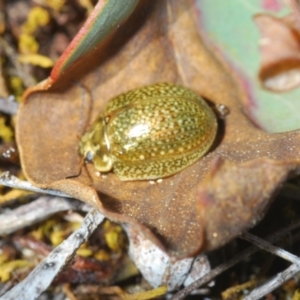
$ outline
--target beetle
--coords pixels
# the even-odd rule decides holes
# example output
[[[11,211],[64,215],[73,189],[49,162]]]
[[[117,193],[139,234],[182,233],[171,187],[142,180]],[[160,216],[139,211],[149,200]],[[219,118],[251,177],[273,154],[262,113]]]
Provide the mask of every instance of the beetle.
[[[102,172],[113,171],[122,181],[141,180],[153,180],[171,176],[192,164],[204,155],[210,148],[215,138],[217,130],[217,122],[215,114],[205,101],[198,95],[186,87],[170,83],[156,83],[126,92],[110,100],[105,109],[82,137],[79,146],[79,151],[86,161],[92,163],[97,171]]]

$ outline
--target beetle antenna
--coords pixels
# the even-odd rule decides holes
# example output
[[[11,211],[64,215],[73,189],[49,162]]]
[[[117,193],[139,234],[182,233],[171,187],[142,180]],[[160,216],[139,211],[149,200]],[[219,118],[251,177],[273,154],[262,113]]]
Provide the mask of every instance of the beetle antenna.
[[[86,158],[82,157],[80,164],[79,172],[77,174],[73,175],[71,175],[64,178],[67,179],[71,179],[79,177],[82,173],[82,169],[84,168],[91,182],[93,182],[93,181],[92,177],[86,165],[85,159]]]
[[[83,156],[80,162],[80,166],[79,171],[77,174],[73,175],[71,175],[64,178],[66,179],[70,179],[79,177],[82,173],[82,168],[84,167],[85,163],[85,159]]]

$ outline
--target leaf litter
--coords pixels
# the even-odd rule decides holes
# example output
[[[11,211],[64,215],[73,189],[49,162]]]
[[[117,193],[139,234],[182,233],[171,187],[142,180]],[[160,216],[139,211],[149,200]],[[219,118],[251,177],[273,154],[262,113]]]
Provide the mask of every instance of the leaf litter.
[[[229,69],[218,62],[200,41],[191,18],[191,7],[180,2],[171,8],[163,3],[147,4],[152,8],[147,11],[142,4],[125,25],[132,28],[138,19],[140,26],[133,38],[127,34],[121,41],[117,41],[118,36],[124,36],[121,27],[116,34],[116,40],[112,40],[98,60],[100,66],[91,70],[91,63],[98,53],[78,66],[80,76],[74,76],[71,71],[62,77],[45,93],[37,87],[27,93],[26,100],[19,111],[17,132],[23,168],[29,180],[40,187],[60,190],[93,205],[110,219],[136,225],[148,238],[173,255],[180,257],[214,249],[224,244],[260,220],[269,206],[273,195],[286,179],[299,173],[298,131],[279,134],[268,134],[254,127],[245,116],[238,104],[245,95],[238,85],[234,76]],[[219,136],[214,148],[207,157],[181,173],[152,186],[145,182],[121,184],[112,173],[105,179],[97,177],[89,165],[92,184],[85,172],[76,180],[64,180],[69,174],[75,174],[79,166],[79,158],[76,148],[78,143],[76,130],[80,121],[82,102],[82,90],[73,84],[74,80],[84,85],[92,96],[94,110],[89,124],[110,97],[134,87],[158,81],[172,81],[188,86],[214,103],[226,105],[230,112],[225,120],[220,120],[220,129]],[[141,79],[137,72],[151,56],[152,71]],[[62,130],[63,134],[50,141],[46,136],[53,136],[65,123],[67,128]],[[107,49],[114,46],[123,48],[111,58]],[[155,55],[148,56],[154,48],[162,50]],[[69,113],[70,106],[75,106],[73,118]],[[166,66],[156,72],[162,61],[166,62]],[[185,47],[181,44],[182,39],[186,41]],[[89,110],[84,109],[86,118]],[[92,200],[95,196],[102,201]],[[57,113],[60,106],[61,114]],[[40,126],[45,123],[49,126]],[[37,134],[32,136],[31,131]],[[62,146],[58,145],[60,139]]]
[[[285,180],[299,172],[299,154],[297,150],[300,134],[297,130],[285,133],[272,134],[261,131],[248,120],[239,104],[246,95],[239,86],[233,73],[216,59],[201,40],[191,17],[191,7],[181,2],[169,6],[164,2],[144,3],[134,12],[122,27],[118,28],[113,39],[67,70],[55,82],[50,78],[41,85],[28,91],[18,113],[18,121],[16,131],[23,169],[28,179],[40,187],[58,189],[94,206],[102,213],[114,221],[134,224],[150,239],[174,256],[182,257],[217,248],[259,221],[269,205],[271,197]],[[151,185],[147,182],[121,182],[112,172],[105,178],[97,176],[91,165],[87,165],[88,173],[83,169],[79,178],[65,179],[79,172],[81,159],[78,153],[78,134],[82,134],[85,129],[84,124],[78,131],[78,124],[91,123],[112,96],[132,88],[158,81],[172,81],[188,86],[213,103],[226,105],[230,112],[224,120],[220,120],[218,138],[212,150],[207,156],[178,174],[165,179],[159,184]],[[140,72],[146,60],[152,67],[140,77]],[[92,96],[93,106],[91,121],[88,119],[90,102]],[[218,176],[224,176],[227,183],[219,187]],[[209,193],[209,202],[202,197],[203,193]],[[83,89],[72,82],[80,82]],[[110,49],[116,49],[112,57]],[[51,135],[51,140],[44,138]],[[130,34],[135,29],[135,35]]]

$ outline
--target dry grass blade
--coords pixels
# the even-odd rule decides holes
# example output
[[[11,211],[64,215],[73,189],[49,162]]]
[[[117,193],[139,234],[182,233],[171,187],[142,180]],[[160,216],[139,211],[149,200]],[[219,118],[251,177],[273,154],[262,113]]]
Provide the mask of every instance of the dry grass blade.
[[[89,237],[97,227],[103,220],[104,216],[100,214],[95,210],[92,210],[85,218],[79,230],[75,232],[59,246],[51,252],[47,258],[43,261],[30,273],[28,277],[1,297],[1,300],[13,300],[11,299],[27,300],[36,299],[42,292],[46,290],[53,280],[54,278],[72,259],[80,245],[87,241]]]
[[[258,249],[256,246],[252,246],[234,256],[233,258],[218,266],[202,277],[185,288],[181,290],[172,297],[171,300],[178,300],[183,299],[194,291],[198,288],[214,279],[217,276],[221,274],[228,269],[258,251]],[[286,227],[281,230],[274,233],[264,239],[270,242],[275,242],[284,236],[291,231],[300,227],[300,221]],[[296,272],[297,268],[290,268],[295,265],[293,265],[286,270],[287,274],[282,275],[288,275],[290,279]],[[259,298],[250,298],[246,300],[250,300],[257,299]],[[287,270],[291,269],[291,273]],[[251,293],[249,296],[253,294]]]
[[[0,214],[0,236],[9,234],[18,230],[37,223],[42,221],[46,219],[52,215],[58,212],[69,210],[73,210],[90,211],[91,207],[88,205],[78,201],[59,197],[50,197],[42,196],[33,202],[28,204],[23,205],[13,210]]]

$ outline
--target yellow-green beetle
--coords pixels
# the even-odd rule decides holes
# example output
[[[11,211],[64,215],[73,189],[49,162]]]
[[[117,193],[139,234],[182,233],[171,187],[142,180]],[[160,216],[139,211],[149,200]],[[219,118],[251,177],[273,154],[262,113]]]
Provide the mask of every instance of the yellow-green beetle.
[[[216,116],[210,108],[202,98],[187,88],[172,83],[158,83],[129,91],[110,100],[106,108],[83,136],[80,142],[79,151],[87,162],[92,162],[97,171],[104,172],[112,171],[122,180],[152,180],[166,177],[175,174],[193,163],[203,156],[209,149],[215,139],[217,128]]]

